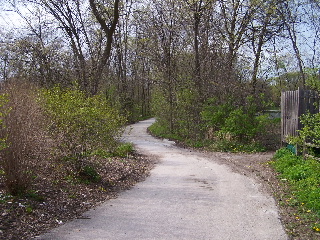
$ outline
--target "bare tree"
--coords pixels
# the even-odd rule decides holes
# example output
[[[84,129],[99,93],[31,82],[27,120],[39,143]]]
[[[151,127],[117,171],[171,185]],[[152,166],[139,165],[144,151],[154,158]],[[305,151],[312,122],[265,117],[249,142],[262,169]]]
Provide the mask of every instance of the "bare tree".
[[[89,0],[91,9],[93,14],[98,22],[106,38],[102,51],[102,54],[100,59],[95,70],[94,78],[95,80],[91,91],[94,95],[97,92],[99,84],[100,79],[102,75],[104,67],[105,67],[110,57],[113,38],[119,18],[119,0],[111,1],[113,2],[112,13],[108,12],[104,7],[105,1],[100,2],[93,0]]]
[[[228,67],[230,70],[230,74],[233,70],[233,69],[239,48],[246,42],[249,40],[245,38],[245,34],[249,27],[251,20],[253,19],[258,8],[259,5],[253,4],[249,1],[235,0],[219,0],[220,6],[222,26],[224,27],[219,31],[222,35],[228,46]]]
[[[273,0],[263,2],[259,2],[259,9],[257,12],[256,17],[252,19],[250,28],[248,39],[251,39],[251,43],[254,55],[254,60],[253,71],[251,81],[252,94],[256,94],[256,90],[258,71],[260,66],[260,62],[261,56],[265,43],[271,40],[274,36],[279,35],[283,32],[283,24],[276,11],[278,2]]]
[[[291,41],[292,47],[294,51],[298,65],[302,80],[303,87],[304,87],[306,82],[306,78],[304,70],[304,63],[301,54],[300,49],[298,45],[298,41],[297,36],[299,34],[297,31],[297,26],[300,21],[301,21],[300,10],[300,4],[302,4],[303,3],[292,1],[283,1],[280,6],[279,10],[279,14],[281,17],[283,21],[286,30],[288,34],[287,36],[290,41]]]
[[[89,4],[82,0],[69,1],[63,0],[51,0],[47,1],[43,0],[37,0],[36,2],[43,7],[57,20],[60,29],[64,32],[67,37],[74,55],[75,65],[80,87],[88,93],[96,94],[101,80],[102,74],[110,56],[113,37],[119,17],[119,0],[111,2],[89,0]],[[95,27],[97,23],[90,21],[90,12],[92,13],[101,30],[101,32]],[[112,9],[112,13],[104,11],[109,7]]]

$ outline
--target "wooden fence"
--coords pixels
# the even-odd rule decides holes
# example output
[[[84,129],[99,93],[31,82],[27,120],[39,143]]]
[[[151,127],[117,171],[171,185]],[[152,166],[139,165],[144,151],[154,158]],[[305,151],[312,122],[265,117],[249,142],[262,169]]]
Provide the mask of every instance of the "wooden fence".
[[[316,91],[299,89],[295,91],[290,91],[282,92],[281,95],[281,139],[283,143],[287,143],[287,137],[292,136],[297,136],[298,132],[296,131],[301,129],[302,125],[299,120],[300,116],[308,112],[313,114],[319,112],[319,107],[314,103],[319,103],[319,97]]]

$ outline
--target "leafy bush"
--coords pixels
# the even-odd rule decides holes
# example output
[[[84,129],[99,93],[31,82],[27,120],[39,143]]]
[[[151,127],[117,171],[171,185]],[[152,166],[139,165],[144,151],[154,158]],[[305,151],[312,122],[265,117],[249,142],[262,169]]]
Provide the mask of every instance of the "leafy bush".
[[[168,127],[168,126],[161,124],[158,120],[147,129],[154,135],[161,138],[165,138],[173,140],[183,141],[184,140],[189,141],[174,133],[171,133]]]
[[[235,106],[233,106],[232,102],[230,102],[223,104],[217,104],[215,98],[209,98],[203,108],[203,111],[201,112],[201,116],[204,121],[205,121],[206,127],[211,128],[215,131],[217,131],[221,129],[225,124],[225,122],[229,115],[234,109],[235,111]]]
[[[10,194],[15,195],[23,194],[30,186],[34,172],[36,169],[38,162],[46,156],[51,145],[45,130],[46,120],[42,110],[41,105],[38,100],[38,91],[36,87],[29,84],[18,81],[16,82],[9,82],[4,85],[2,90],[8,100],[4,105],[2,103],[2,113],[1,117],[3,123],[0,130],[1,140],[5,138],[6,146],[3,150],[4,145],[4,141],[2,140],[1,161],[1,165],[5,173],[5,180],[6,186]],[[0,100],[4,100],[3,96]]]
[[[201,116],[208,131],[208,138],[216,141],[209,147],[212,149],[218,151],[245,152],[254,152],[263,150],[262,146],[256,140],[259,135],[265,130],[269,121],[266,115],[256,116],[258,107],[257,107],[252,97],[248,97],[242,106],[236,106],[231,99],[227,102],[223,104],[217,104],[214,98],[208,100],[203,109]]]
[[[76,158],[75,166],[78,171],[82,170],[83,160],[89,153],[97,150],[102,149],[112,152],[117,147],[118,143],[117,138],[122,132],[125,119],[113,108],[108,104],[105,97],[101,94],[93,96],[86,96],[84,92],[80,91],[77,87],[62,90],[59,86],[48,90],[43,90],[42,95],[44,99],[46,113],[51,120],[49,130],[54,137],[59,140],[59,148],[62,154],[66,156],[70,155]]]
[[[119,157],[125,158],[126,157],[135,150],[132,144],[130,143],[119,143],[119,144],[113,151],[113,152],[108,151],[105,149],[99,149],[95,150],[90,153],[90,156],[97,156],[102,158]]]
[[[302,128],[298,131],[299,135],[290,137],[287,139],[289,143],[293,145],[298,146],[298,153],[302,153],[303,155],[306,153],[310,154],[314,156],[319,157],[320,152],[319,148],[314,148],[314,146],[320,146],[320,113],[314,114],[312,114],[308,113],[303,115],[300,117],[300,121],[302,124]],[[304,146],[301,149],[300,146]],[[305,144],[308,143],[312,145]]]
[[[224,124],[221,128],[220,133],[226,134],[230,134],[231,136],[232,137],[241,142],[247,142],[254,138],[258,133],[264,130],[265,123],[267,119],[266,120],[266,116],[260,115],[262,116],[256,116],[245,112],[241,106],[237,109],[232,111],[226,119]]]

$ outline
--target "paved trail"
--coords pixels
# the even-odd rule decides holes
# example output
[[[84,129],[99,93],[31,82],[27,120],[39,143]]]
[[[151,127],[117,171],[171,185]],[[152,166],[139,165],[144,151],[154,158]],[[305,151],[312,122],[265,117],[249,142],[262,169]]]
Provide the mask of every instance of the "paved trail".
[[[139,183],[132,189],[123,193],[116,199],[110,200],[95,209],[84,214],[89,219],[78,219],[68,223],[40,237],[39,239],[69,240],[108,239],[112,240],[129,239],[154,239],[169,240],[180,239],[189,240],[193,239],[232,240],[277,240],[288,239],[280,222],[276,206],[272,197],[259,190],[259,184],[247,177],[233,172],[226,166],[217,164],[211,159],[207,159],[197,153],[176,147],[169,141],[156,139],[146,134],[146,129],[154,120],[147,120],[131,126],[125,134],[125,140],[134,143],[139,151],[159,158],[160,162],[151,172],[151,176],[143,182]]]

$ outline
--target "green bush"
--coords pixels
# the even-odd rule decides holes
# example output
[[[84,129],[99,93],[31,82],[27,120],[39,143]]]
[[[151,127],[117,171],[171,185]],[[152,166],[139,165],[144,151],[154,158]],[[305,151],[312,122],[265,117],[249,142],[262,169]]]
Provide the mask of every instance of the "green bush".
[[[222,104],[216,104],[214,99],[209,99],[205,105],[202,112],[201,111],[201,116],[205,123],[205,125],[208,130],[211,129],[214,133],[216,137],[220,138],[220,140],[230,138],[229,140],[233,140],[237,142],[243,143],[247,143],[251,141],[256,137],[258,133],[263,132],[268,121],[267,116],[263,115],[257,116],[257,107],[254,103],[252,98],[248,97],[245,104],[242,106],[236,106],[230,99],[230,102]]]
[[[246,143],[242,143],[238,141],[227,140],[225,139],[221,139],[215,141],[207,147],[209,150],[214,151],[230,152],[237,153],[250,153],[261,152],[265,151],[265,148],[260,144],[256,142]]]
[[[168,126],[163,124],[157,120],[156,122],[151,125],[148,129],[150,132],[156,136],[161,137],[163,138],[168,136],[170,134],[170,130]]]
[[[262,116],[256,116],[245,112],[242,107],[239,107],[238,109],[231,111],[229,115],[226,119],[224,124],[221,128],[220,132],[224,134],[230,134],[231,136],[232,137],[241,142],[247,142],[253,139],[259,132],[263,131],[265,124],[266,120],[267,120],[265,116],[261,115]]]
[[[201,113],[202,120],[206,121],[205,122],[206,127],[211,128],[215,131],[217,131],[221,129],[225,124],[225,122],[229,115],[234,109],[235,111],[235,106],[230,102],[223,104],[217,104],[215,98],[211,98],[207,100],[206,104],[205,104]]]
[[[314,148],[313,146],[319,146],[320,144],[320,113],[314,114],[306,113],[308,114],[305,114],[300,117],[300,121],[303,127],[297,132],[300,133],[296,136],[290,137],[287,139],[290,144],[295,146],[299,146],[298,149],[299,153],[304,155],[306,153],[310,154],[314,156],[319,157],[319,153],[320,153],[318,148]],[[311,145],[307,145],[306,143],[311,143]],[[304,147],[299,147],[302,146]]]
[[[59,140],[59,148],[65,156],[71,155],[76,157],[80,169],[81,159],[90,153],[99,149],[103,149],[112,152],[118,145],[117,137],[121,135],[125,121],[118,111],[111,107],[107,102],[105,96],[101,94],[93,96],[87,96],[84,92],[80,91],[77,87],[65,89],[58,87],[41,91],[45,102],[45,107],[46,113],[51,120],[49,130],[54,137]]]

